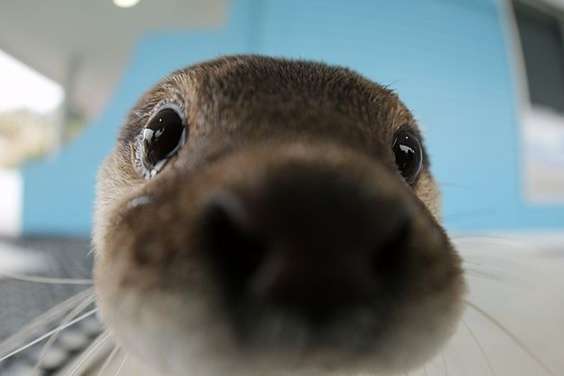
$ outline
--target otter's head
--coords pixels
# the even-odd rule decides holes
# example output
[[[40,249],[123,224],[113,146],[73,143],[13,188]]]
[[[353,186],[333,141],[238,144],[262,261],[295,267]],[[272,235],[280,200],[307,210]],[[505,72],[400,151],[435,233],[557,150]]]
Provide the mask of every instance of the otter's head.
[[[95,283],[102,317],[120,345],[133,357],[159,375],[213,375],[386,374],[412,368],[432,357],[452,332],[461,311],[464,288],[460,260],[439,222],[439,196],[416,122],[395,94],[349,70],[315,63],[248,56],[222,58],[175,72],[143,96],[128,117],[115,148],[100,170],[94,238],[96,253]]]

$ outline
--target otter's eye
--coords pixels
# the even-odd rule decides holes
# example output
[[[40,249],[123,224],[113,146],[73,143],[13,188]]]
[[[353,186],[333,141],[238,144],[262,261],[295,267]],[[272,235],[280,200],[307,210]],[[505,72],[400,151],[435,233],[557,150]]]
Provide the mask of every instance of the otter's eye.
[[[160,110],[154,115],[150,119],[143,130],[141,136],[141,160],[143,167],[143,174],[147,179],[157,174],[164,166],[169,158],[175,154],[184,143],[186,136],[186,128],[182,117],[178,109],[170,107],[165,107]]]
[[[401,130],[396,134],[392,149],[395,155],[396,164],[400,172],[406,181],[410,184],[414,183],[421,170],[423,161],[423,157],[421,144],[418,138],[408,131]]]

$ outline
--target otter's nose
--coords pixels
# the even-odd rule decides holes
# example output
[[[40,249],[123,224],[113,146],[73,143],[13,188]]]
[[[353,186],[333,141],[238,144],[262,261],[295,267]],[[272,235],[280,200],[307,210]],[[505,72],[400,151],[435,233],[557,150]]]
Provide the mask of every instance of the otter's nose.
[[[352,179],[347,179],[334,172],[293,171],[272,177],[262,187],[245,194],[226,192],[213,196],[202,211],[200,234],[203,248],[228,297],[239,303],[249,301],[302,313],[328,316],[344,308],[373,301],[385,291],[398,286],[401,279],[401,261],[408,249],[411,218],[408,205],[393,195],[380,193]]]

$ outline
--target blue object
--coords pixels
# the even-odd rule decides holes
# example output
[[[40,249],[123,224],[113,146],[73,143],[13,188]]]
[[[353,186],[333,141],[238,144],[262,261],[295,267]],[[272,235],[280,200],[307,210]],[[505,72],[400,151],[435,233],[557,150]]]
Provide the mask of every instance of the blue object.
[[[222,29],[176,32],[163,31],[146,35],[137,45],[129,66],[103,114],[55,158],[32,164],[23,170],[25,184],[23,226],[25,233],[61,233],[84,234],[90,232],[96,168],[112,148],[118,130],[128,111],[143,92],[172,70],[220,55],[236,53],[259,53],[269,55],[320,60],[353,68],[371,79],[395,89],[420,122],[426,136],[435,174],[443,189],[445,222],[450,230],[468,231],[564,228],[564,206],[533,206],[526,203],[523,194],[520,142],[520,126],[517,108],[517,84],[512,74],[514,61],[503,32],[503,16],[495,0],[356,1],[352,3],[336,0],[237,0],[230,3],[230,20]]]

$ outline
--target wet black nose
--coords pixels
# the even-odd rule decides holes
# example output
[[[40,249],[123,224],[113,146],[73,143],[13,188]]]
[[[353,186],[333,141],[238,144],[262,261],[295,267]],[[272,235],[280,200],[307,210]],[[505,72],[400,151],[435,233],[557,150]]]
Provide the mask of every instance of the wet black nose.
[[[244,194],[227,191],[213,196],[202,211],[200,232],[203,250],[231,302],[242,305],[247,302],[318,317],[331,315],[345,308],[376,301],[402,283],[402,260],[408,252],[411,220],[409,206],[396,195],[380,193],[377,188],[364,185],[354,179],[347,179],[332,171],[295,171],[275,175],[260,187]]]

